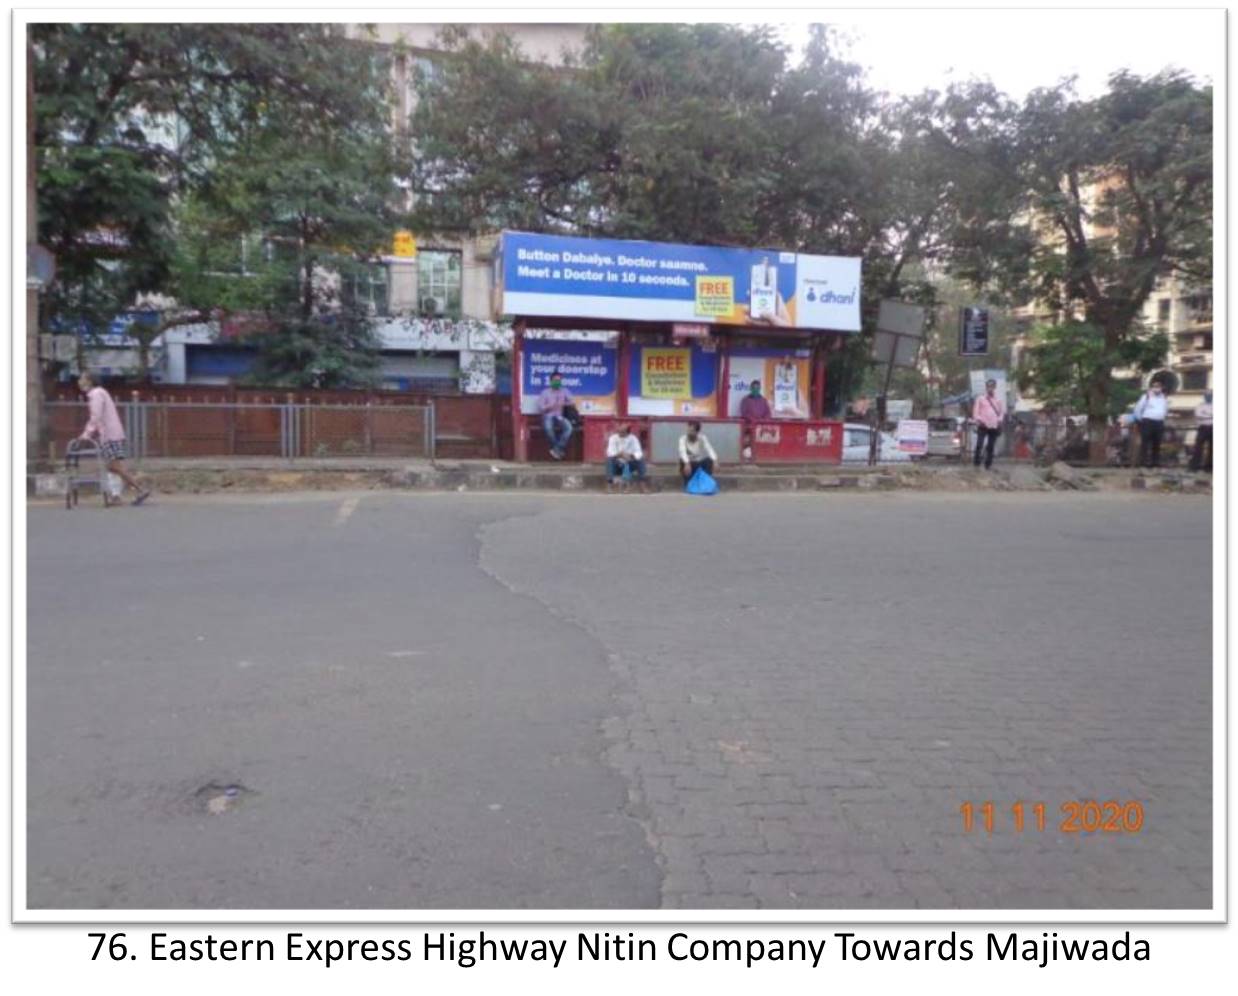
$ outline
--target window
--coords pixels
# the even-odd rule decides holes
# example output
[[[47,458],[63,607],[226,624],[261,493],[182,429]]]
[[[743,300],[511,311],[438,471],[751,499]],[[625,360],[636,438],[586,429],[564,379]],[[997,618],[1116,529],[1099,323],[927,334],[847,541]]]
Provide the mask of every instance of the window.
[[[1158,322],[1162,324],[1166,324],[1170,321],[1172,302],[1170,299],[1166,298],[1158,301]]]
[[[1205,370],[1190,370],[1183,373],[1183,390],[1188,391],[1202,391],[1208,388],[1209,371]]]
[[[1185,299],[1189,321],[1193,323],[1212,322],[1212,300],[1210,294],[1197,294]]]
[[[848,429],[846,432],[846,447],[859,447],[861,446],[866,448],[870,446],[870,432],[866,429]]]
[[[381,263],[361,267],[350,279],[353,301],[356,306],[372,315],[385,316],[389,314],[388,301],[387,268]]]
[[[461,314],[461,289],[462,261],[461,252],[427,249],[418,251],[418,311],[422,316],[459,318]]]
[[[1213,336],[1210,334],[1194,336],[1194,348],[1208,350],[1213,350]]]

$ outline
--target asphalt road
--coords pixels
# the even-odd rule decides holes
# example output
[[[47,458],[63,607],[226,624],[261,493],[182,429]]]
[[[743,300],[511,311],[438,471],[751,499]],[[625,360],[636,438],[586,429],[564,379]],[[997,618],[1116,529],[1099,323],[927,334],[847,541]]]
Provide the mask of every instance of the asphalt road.
[[[1106,494],[621,496],[368,493],[163,499],[141,509],[29,507],[27,900],[32,908],[605,908],[690,907],[1199,908],[1211,903],[1211,502],[1199,497]],[[1067,833],[1060,828],[1064,801],[1139,801],[1144,821],[1138,832]],[[960,805],[975,803],[977,828],[964,832]],[[1024,832],[1013,829],[1012,803],[1027,803]],[[983,830],[983,801],[995,802],[994,833]],[[1033,803],[1046,803],[1046,829],[1036,829]]]

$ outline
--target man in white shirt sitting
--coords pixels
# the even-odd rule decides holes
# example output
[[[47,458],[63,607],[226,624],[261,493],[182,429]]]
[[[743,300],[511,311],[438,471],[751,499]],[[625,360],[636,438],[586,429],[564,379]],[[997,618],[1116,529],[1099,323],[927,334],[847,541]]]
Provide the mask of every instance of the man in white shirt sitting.
[[[1140,449],[1139,462],[1141,466],[1152,468],[1159,467],[1161,441],[1168,412],[1168,404],[1161,381],[1154,380],[1136,405],[1133,414],[1138,423],[1140,435]]]
[[[631,426],[625,423],[620,425],[608,438],[606,454],[607,460],[607,490],[613,491],[618,479],[624,479],[625,486],[631,478],[638,482],[642,492],[649,492],[649,486],[646,475],[646,467],[639,438],[631,430]]]
[[[701,431],[701,422],[693,420],[688,422],[686,434],[679,438],[679,455],[680,469],[685,485],[699,467],[712,476],[718,457],[711,444]]]

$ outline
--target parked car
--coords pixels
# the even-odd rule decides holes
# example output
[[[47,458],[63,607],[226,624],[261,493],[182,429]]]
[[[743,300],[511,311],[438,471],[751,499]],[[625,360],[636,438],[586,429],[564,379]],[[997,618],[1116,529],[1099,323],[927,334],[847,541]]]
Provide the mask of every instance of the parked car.
[[[966,444],[966,419],[956,416],[938,417],[929,419],[928,455],[953,459],[963,457]]]
[[[845,431],[842,456],[844,463],[868,463],[872,428],[862,424],[847,423],[844,427]],[[899,450],[897,441],[893,434],[886,432],[880,432],[878,463],[892,463],[911,462],[911,456]]]

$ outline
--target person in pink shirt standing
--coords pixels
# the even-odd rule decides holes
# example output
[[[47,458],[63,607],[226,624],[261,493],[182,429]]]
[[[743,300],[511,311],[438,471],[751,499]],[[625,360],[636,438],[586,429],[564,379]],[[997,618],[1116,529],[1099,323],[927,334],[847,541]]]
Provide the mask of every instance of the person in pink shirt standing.
[[[996,397],[997,381],[989,378],[986,383],[986,392],[974,402],[972,417],[976,424],[977,438],[974,456],[974,466],[980,467],[983,451],[985,469],[991,469],[996,441],[1000,434],[1005,412],[1003,402]]]
[[[151,492],[141,487],[137,480],[129,474],[124,465],[126,453],[126,435],[114,402],[109,393],[102,386],[96,385],[91,373],[83,372],[78,381],[79,388],[86,397],[90,409],[87,423],[79,438],[84,441],[97,441],[108,470],[121,478],[125,485],[138,492],[132,504],[140,505],[150,497]],[[108,496],[106,501],[109,505],[120,502]]]

